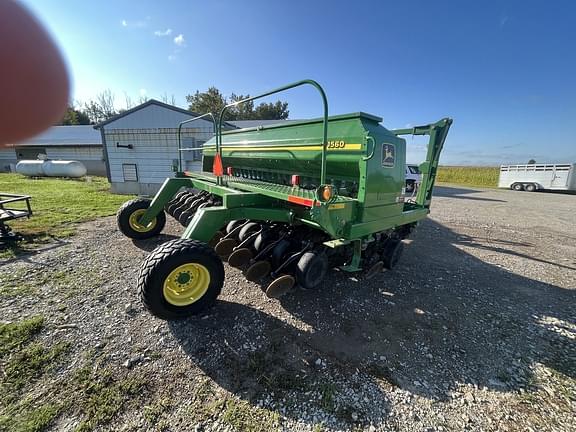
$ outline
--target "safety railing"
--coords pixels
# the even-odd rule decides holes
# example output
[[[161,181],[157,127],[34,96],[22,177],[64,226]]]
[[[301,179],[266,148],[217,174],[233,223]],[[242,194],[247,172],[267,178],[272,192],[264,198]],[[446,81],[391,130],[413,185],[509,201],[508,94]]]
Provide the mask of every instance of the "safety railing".
[[[198,148],[182,148],[181,139],[181,133],[183,125],[209,116],[212,120],[213,126],[213,132],[215,136],[217,135],[216,120],[213,114],[211,112],[204,114],[181,122],[178,127],[178,156],[179,158],[178,172],[182,173],[182,151],[202,151]]]
[[[217,157],[222,160],[221,144],[222,142],[222,126],[224,119],[224,115],[229,108],[287,90],[304,85],[311,85],[317,89],[321,96],[323,104],[323,133],[322,144],[321,167],[321,176],[320,181],[321,185],[326,185],[326,164],[328,115],[328,105],[326,95],[322,87],[315,80],[302,80],[297,82],[268,91],[268,92],[251,97],[229,104],[222,108],[219,115],[218,124],[216,134],[216,149]],[[217,177],[217,184],[221,184],[222,180],[221,177]]]

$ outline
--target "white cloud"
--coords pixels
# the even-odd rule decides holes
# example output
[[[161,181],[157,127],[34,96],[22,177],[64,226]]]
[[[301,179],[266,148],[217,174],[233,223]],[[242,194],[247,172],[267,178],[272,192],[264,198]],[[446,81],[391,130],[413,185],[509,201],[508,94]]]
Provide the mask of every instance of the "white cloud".
[[[164,31],[160,30],[155,31],[154,34],[155,36],[162,37],[171,35],[172,31],[173,30],[169,28]]]
[[[142,97],[146,96],[147,92],[148,91],[144,88],[141,88],[139,91],[140,96]]]
[[[176,60],[177,56],[173,54],[172,54],[168,56],[168,60],[172,62]]]
[[[147,27],[149,20],[150,22],[150,17],[146,17],[146,19],[144,20],[130,20],[122,19],[121,24],[123,27],[130,28],[143,28]]]
[[[180,34],[173,39],[174,43],[179,46],[185,46],[185,40],[183,34]]]

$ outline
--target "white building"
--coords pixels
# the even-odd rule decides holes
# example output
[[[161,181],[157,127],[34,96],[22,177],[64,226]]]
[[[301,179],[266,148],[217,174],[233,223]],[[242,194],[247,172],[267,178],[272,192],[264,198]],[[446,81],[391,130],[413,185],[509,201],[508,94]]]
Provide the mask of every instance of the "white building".
[[[74,160],[82,162],[86,166],[88,175],[94,175],[105,176],[106,172],[100,134],[89,125],[81,126],[54,126],[37,136],[16,144],[0,149],[0,172],[11,172],[18,161],[24,159],[37,159],[39,154],[43,154],[53,160]]]
[[[183,121],[197,116],[199,114],[154,100],[150,100],[95,126],[101,133],[106,162],[106,166],[112,192],[128,194],[154,195],[167,177],[173,177],[178,161],[178,125]],[[213,136],[213,125],[211,119],[205,118],[184,125],[182,132],[182,148],[201,148],[202,144]],[[183,169],[187,171],[201,170],[201,151],[182,151]],[[229,129],[235,127],[228,123],[224,125]]]

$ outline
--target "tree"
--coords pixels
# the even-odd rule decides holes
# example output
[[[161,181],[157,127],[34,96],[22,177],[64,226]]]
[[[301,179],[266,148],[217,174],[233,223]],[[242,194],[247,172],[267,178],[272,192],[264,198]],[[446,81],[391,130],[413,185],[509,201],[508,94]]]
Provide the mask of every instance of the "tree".
[[[274,103],[262,103],[255,108],[254,115],[254,119],[275,119],[284,120],[288,118],[289,115],[288,104],[289,103],[285,102],[278,101]]]
[[[528,162],[528,164],[536,164],[536,161],[534,159],[530,159]]]
[[[197,90],[195,94],[186,96],[186,99],[189,104],[189,110],[201,114],[211,112],[216,116],[226,104],[226,99],[216,87],[211,87],[205,92],[201,93]],[[231,120],[230,116],[231,112],[230,111],[224,120]]]
[[[84,109],[91,122],[98,123],[106,120],[118,114],[114,106],[114,94],[108,89],[95,96],[97,97],[84,104]]]
[[[76,109],[73,105],[69,104],[64,116],[58,125],[90,125],[90,120],[87,114],[79,109]]]
[[[265,120],[287,119],[289,115],[288,102],[277,101],[273,103],[261,103],[255,107],[253,100],[236,106],[230,107],[225,114],[224,120],[256,120],[260,119]],[[192,95],[187,95],[186,99],[189,104],[189,110],[201,114],[211,112],[215,115],[219,114],[223,107],[229,103],[238,102],[251,96],[232,93],[228,100],[216,87],[211,87],[205,92],[201,93],[198,91]]]

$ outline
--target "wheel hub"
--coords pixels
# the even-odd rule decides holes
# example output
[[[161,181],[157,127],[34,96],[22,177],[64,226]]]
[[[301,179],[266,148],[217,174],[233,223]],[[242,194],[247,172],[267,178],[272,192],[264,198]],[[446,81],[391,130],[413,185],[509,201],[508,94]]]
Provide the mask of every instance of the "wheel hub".
[[[197,301],[207,292],[210,282],[210,275],[208,269],[203,265],[196,263],[187,263],[176,268],[169,273],[164,282],[163,289],[164,298],[169,303],[176,306],[187,306]]]
[[[139,221],[143,215],[146,211],[146,209],[136,209],[129,217],[129,222],[130,226],[134,231],[142,233],[147,232],[153,229],[156,225],[156,217],[146,226],[140,223]]]

